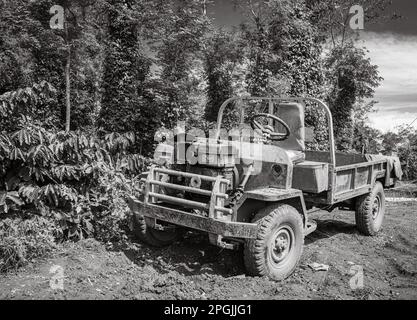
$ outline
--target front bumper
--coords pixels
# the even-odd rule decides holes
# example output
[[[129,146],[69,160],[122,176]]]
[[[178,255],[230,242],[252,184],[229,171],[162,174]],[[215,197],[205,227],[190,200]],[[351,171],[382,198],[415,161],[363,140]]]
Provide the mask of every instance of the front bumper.
[[[129,197],[129,207],[134,214],[139,214],[143,216],[172,224],[202,231],[228,238],[235,238],[250,239],[256,237],[257,229],[257,224],[225,221],[193,214],[179,210],[165,207],[154,204],[146,204],[139,200],[133,197]]]

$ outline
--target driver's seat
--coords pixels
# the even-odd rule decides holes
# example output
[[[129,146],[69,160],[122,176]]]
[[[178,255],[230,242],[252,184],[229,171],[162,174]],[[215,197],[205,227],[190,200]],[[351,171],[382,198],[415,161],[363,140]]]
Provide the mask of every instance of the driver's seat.
[[[273,144],[285,150],[287,154],[294,164],[301,162],[305,160],[305,114],[304,109],[302,105],[298,103],[282,103],[275,106],[274,114],[283,120],[289,126],[290,130],[290,136],[286,140],[280,141],[274,141]],[[280,131],[280,124],[275,124],[277,131]]]

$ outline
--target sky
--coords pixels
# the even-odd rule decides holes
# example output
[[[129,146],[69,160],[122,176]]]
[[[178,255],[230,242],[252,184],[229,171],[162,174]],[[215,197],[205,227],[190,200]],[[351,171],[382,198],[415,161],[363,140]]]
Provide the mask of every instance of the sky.
[[[376,91],[375,98],[378,102],[375,109],[369,116],[370,125],[385,132],[392,131],[399,125],[409,125],[417,116],[417,0],[392,0],[392,4],[389,9],[389,13],[396,13],[402,17],[395,20],[372,25],[365,22],[365,28],[361,33],[361,39],[358,45],[364,46],[369,50],[368,54],[374,64],[379,65],[379,71],[384,80]],[[239,24],[244,17],[236,10],[232,0],[214,0],[212,5],[208,8],[208,12],[215,20],[216,24],[227,27]],[[417,129],[417,119],[413,125]]]

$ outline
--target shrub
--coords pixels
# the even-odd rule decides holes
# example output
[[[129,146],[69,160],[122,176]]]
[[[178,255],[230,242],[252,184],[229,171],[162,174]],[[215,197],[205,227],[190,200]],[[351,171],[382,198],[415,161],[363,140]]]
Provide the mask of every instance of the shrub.
[[[42,217],[34,216],[29,219],[15,218],[13,219],[9,218],[0,220],[0,272],[11,270],[24,265],[30,260],[44,256],[50,252],[55,247],[55,243],[61,236],[60,232],[55,223]]]
[[[31,211],[57,222],[63,232],[64,238],[76,240],[95,235],[103,240],[118,239],[119,227],[127,212],[126,197],[131,191],[134,179],[149,164],[146,158],[132,152],[135,142],[134,135],[130,133],[111,133],[102,137],[92,133],[59,131],[52,126],[45,127],[44,123],[27,116],[20,116],[7,131],[0,132],[0,220],[3,213],[19,213],[22,209]],[[10,114],[22,100],[35,100],[39,90],[23,90],[16,93],[9,93],[0,97],[2,112]]]

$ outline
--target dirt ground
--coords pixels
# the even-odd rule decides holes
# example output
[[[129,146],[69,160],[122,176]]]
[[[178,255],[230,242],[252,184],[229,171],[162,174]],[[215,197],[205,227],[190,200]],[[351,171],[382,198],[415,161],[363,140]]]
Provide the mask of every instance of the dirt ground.
[[[388,203],[383,232],[375,238],[360,236],[354,227],[354,214],[350,212],[335,212],[319,216],[311,216],[318,221],[318,230],[306,238],[302,261],[296,272],[286,281],[274,282],[264,278],[245,277],[241,252],[233,252],[219,249],[208,244],[207,238],[199,234],[190,233],[182,240],[167,248],[153,249],[141,244],[133,243],[129,249],[112,249],[93,240],[86,240],[79,243],[62,245],[51,258],[33,262],[17,272],[0,276],[0,299],[417,299],[417,203]],[[363,268],[363,288],[352,289],[350,285],[354,271]],[[314,262],[330,265],[328,271],[314,271],[307,265]],[[62,282],[51,281],[60,277],[60,269],[64,277]]]

